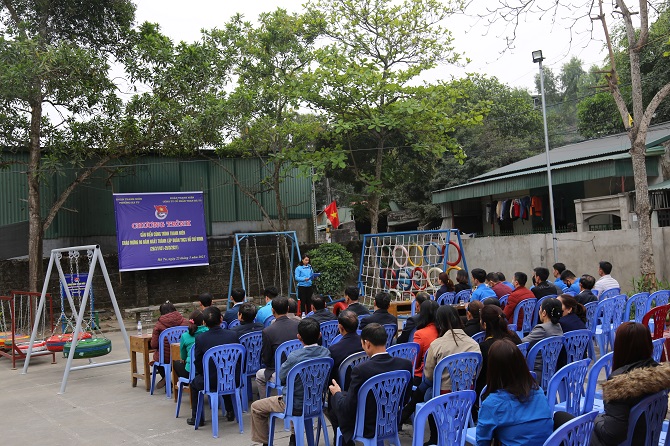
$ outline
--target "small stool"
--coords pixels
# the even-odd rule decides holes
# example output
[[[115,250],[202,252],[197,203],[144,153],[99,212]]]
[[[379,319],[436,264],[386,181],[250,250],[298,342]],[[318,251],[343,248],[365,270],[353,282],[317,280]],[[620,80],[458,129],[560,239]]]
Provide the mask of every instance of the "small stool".
[[[137,387],[137,379],[143,379],[145,382],[145,386],[147,393],[150,389],[150,382],[151,378],[149,354],[155,351],[150,348],[151,335],[131,335],[129,339],[130,343],[130,357],[131,375],[132,387]],[[136,353],[142,354],[143,369],[143,373],[139,373]]]

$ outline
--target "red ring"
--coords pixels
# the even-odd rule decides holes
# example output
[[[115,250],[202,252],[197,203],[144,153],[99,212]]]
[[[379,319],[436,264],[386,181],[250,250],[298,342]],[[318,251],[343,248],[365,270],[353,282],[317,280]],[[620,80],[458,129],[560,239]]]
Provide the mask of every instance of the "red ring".
[[[453,245],[456,249],[458,254],[458,258],[455,262],[451,262],[447,261],[447,265],[451,266],[455,266],[459,264],[461,260],[462,257],[460,248],[455,242],[451,241],[449,241],[449,245]],[[445,260],[447,257],[448,259],[446,250],[447,246],[445,244],[444,248],[444,252]]]
[[[420,267],[416,267],[412,272],[412,284],[414,288],[419,290],[423,290],[426,288],[427,284],[427,275],[425,271]],[[423,286],[417,286],[417,282],[414,278],[415,274],[417,271],[421,272],[422,276],[423,276],[424,280]]]

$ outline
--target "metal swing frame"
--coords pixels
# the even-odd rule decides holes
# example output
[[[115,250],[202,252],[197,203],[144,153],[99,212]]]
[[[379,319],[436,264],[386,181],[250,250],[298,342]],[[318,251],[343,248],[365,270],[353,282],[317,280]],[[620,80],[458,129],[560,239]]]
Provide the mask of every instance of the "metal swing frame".
[[[70,306],[74,311],[75,305],[61,265],[59,259],[59,253],[74,251],[85,251],[92,250],[93,254],[90,263],[88,276],[77,317],[75,329],[73,334],[72,347],[69,353],[59,393],[64,394],[70,371],[126,363],[130,361],[130,345],[128,336],[109,276],[99,244],[82,246],[52,249],[36,316],[40,317],[45,308],[45,299],[54,264],[58,272],[59,278],[59,285],[63,286]],[[87,307],[87,301],[91,291],[95,269],[98,262],[104,278],[124,342],[128,355],[128,359],[117,360],[99,363],[90,363],[86,365],[72,367],[72,363],[78,342],[83,320]],[[31,336],[22,374],[27,373],[38,328],[38,320],[36,319]]]
[[[296,231],[285,231],[283,232],[269,232],[247,233],[236,233],[233,248],[230,274],[229,279],[228,296],[232,295],[233,279],[235,275],[236,265],[238,265],[240,278],[241,278],[242,287],[247,293],[244,271],[244,265],[241,250],[241,243],[253,237],[266,236],[285,236],[288,242],[289,240],[291,245],[289,251],[290,263],[289,272],[290,270],[288,287],[289,293],[289,297],[293,296],[297,298],[297,288],[294,282],[293,274],[294,268],[294,261],[296,254],[299,262],[301,257]],[[230,298],[226,307],[231,308]]]

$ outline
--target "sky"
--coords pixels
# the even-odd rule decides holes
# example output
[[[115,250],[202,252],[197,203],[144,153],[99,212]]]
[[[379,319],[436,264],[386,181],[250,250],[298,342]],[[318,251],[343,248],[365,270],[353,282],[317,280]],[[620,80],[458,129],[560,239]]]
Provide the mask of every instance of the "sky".
[[[572,36],[572,43],[567,27],[573,24],[572,19],[557,17],[555,23],[551,23],[551,17],[526,17],[519,25],[515,48],[505,50],[505,35],[509,34],[501,22],[489,27],[485,20],[477,19],[474,13],[483,11],[484,5],[493,3],[493,0],[473,0],[469,16],[453,16],[443,25],[453,33],[455,49],[471,59],[471,63],[464,67],[444,66],[432,70],[424,75],[423,79],[428,82],[455,77],[463,77],[468,73],[475,72],[497,77],[501,81],[513,87],[525,88],[534,93],[535,88],[534,79],[538,71],[538,65],[532,62],[531,51],[542,50],[545,58],[544,65],[558,74],[562,65],[574,56],[582,60],[585,69],[595,64],[601,65],[605,54],[601,40],[602,32],[597,23],[593,35],[588,30],[589,22],[583,20]],[[148,21],[158,23],[163,32],[175,41],[193,41],[199,38],[200,30],[223,26],[232,15],[239,12],[248,20],[255,21],[259,14],[280,7],[291,12],[301,12],[304,0],[249,0],[241,2],[214,0],[191,0],[187,2],[174,0],[137,0],[137,23]]]

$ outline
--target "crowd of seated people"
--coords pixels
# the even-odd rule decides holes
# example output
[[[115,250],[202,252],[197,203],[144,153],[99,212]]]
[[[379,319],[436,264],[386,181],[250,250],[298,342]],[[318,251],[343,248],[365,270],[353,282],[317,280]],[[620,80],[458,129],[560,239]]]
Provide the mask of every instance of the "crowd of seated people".
[[[553,431],[555,421],[544,394],[531,374],[518,344],[528,342],[530,348],[540,340],[587,327],[585,304],[598,299],[593,290],[601,292],[619,284],[611,276],[612,264],[600,261],[598,282],[588,274],[578,277],[562,263],[555,263],[552,269],[537,267],[533,269],[530,287],[525,272],[514,272],[511,285],[500,272],[487,272],[480,268],[457,271],[455,287],[445,272],[439,275],[439,288],[416,294],[414,316],[408,317],[394,343],[416,342],[420,348],[415,363],[388,354],[386,350],[388,339],[384,324],[398,324],[398,319],[390,312],[391,296],[383,290],[372,297],[373,311],[359,302],[359,289],[352,286],[345,289],[344,308],[337,315],[327,307],[323,296],[313,295],[310,314],[297,317],[297,300],[279,295],[275,287],[264,289],[266,304],[259,309],[245,300],[244,290],[235,290],[231,296],[233,307],[223,314],[218,308],[204,305],[204,309],[193,311],[188,321],[177,321],[190,327],[181,340],[181,356],[173,362],[178,377],[189,377],[189,346],[194,345],[195,377],[192,382],[192,416],[186,422],[195,424],[197,393],[204,386],[202,357],[208,347],[238,342],[242,335],[255,331],[262,331],[261,359],[264,367],[256,372],[257,397],[251,404],[251,441],[265,445],[269,440],[268,418],[271,412],[282,412],[285,407],[284,397],[266,394],[267,382],[277,380],[284,386],[291,367],[308,359],[330,357],[334,363],[330,376],[326,412],[335,434],[339,427],[345,445],[351,446],[358,401],[357,391],[366,380],[387,371],[407,370],[412,373],[402,403],[401,424],[410,422],[417,404],[434,398],[432,381],[439,380],[440,394],[452,391],[450,375],[433,376],[439,361],[461,351],[481,353],[482,368],[473,386],[478,395],[472,414],[476,424],[476,445],[482,445],[497,441],[503,444],[542,444]],[[605,406],[605,413],[597,419],[591,444],[619,444],[632,403],[626,394],[622,403],[613,396]],[[636,370],[649,374],[656,368],[646,338],[633,340],[633,328],[624,323],[627,333],[638,352],[623,351],[622,341],[615,344],[615,361],[612,379]],[[538,322],[522,339],[508,326],[513,320],[515,307],[525,299],[546,297],[539,306]],[[321,346],[320,323],[337,320],[340,339],[327,348]],[[463,305],[439,305],[435,299],[442,293],[472,290],[471,300]],[[303,346],[288,355],[279,370],[275,370],[275,353],[282,342],[299,339]],[[354,366],[341,383],[338,369],[347,357],[363,351],[370,359]],[[368,404],[364,437],[374,433],[374,405]],[[429,417],[429,444],[437,443],[437,427],[433,418]],[[224,398],[227,419],[233,421],[235,417],[230,398]],[[542,370],[542,359],[539,355],[533,369],[538,380]],[[297,383],[293,386],[295,399],[301,402],[303,389]],[[229,329],[221,329],[221,321],[240,323]],[[668,375],[665,389],[670,385],[669,368],[658,368]],[[654,390],[633,395],[637,401]],[[522,312],[518,317],[517,331],[521,329]],[[483,331],[478,343],[471,337]],[[273,323],[263,324],[270,315],[274,317]],[[293,433],[289,445],[297,444]],[[168,327],[164,317],[161,325]],[[199,425],[206,423],[203,415]]]

